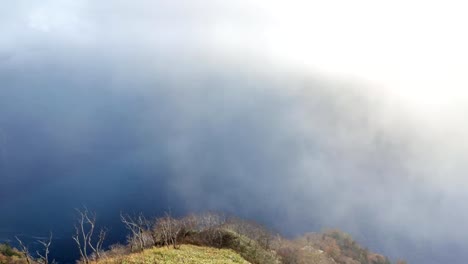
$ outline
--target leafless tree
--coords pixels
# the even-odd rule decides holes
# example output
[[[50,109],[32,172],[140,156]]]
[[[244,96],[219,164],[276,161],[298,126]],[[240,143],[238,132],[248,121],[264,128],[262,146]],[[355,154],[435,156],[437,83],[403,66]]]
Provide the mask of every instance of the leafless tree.
[[[222,247],[223,243],[224,243],[223,238],[224,231],[223,228],[226,224],[226,218],[225,214],[214,212],[207,212],[199,215],[198,220],[199,218],[198,226],[199,230],[204,233],[203,238],[207,244],[213,246],[218,247]]]
[[[135,244],[138,250],[142,250],[148,246],[155,244],[154,238],[151,234],[151,224],[142,213],[135,216],[129,216],[131,215],[121,213],[120,216],[122,222],[125,226],[131,233],[129,237],[129,242],[133,250]]]
[[[185,221],[176,219],[172,217],[169,213],[166,213],[164,217],[158,218],[153,228],[153,234],[157,234],[156,235],[162,243],[163,245],[168,246],[172,245],[175,248],[179,248],[178,239],[181,233],[185,228]]]
[[[55,260],[49,261],[50,245],[51,247],[53,235],[51,231],[49,237],[47,240],[37,240],[38,243],[42,245],[44,248],[44,250],[42,254],[38,249],[36,252],[38,258],[33,258],[30,253],[28,247],[24,244],[22,240],[15,236],[16,240],[19,242],[20,246],[20,251],[24,256],[28,264],[40,263],[41,264],[47,264],[51,263],[51,264],[55,263]]]
[[[49,264],[49,258],[50,246],[52,242],[53,235],[51,231],[48,240],[38,240],[38,241],[44,248],[44,253],[42,254],[38,251],[36,251],[36,252],[39,257],[40,262],[44,264]]]
[[[108,231],[107,228],[101,228],[98,235],[97,240],[93,246],[93,244],[90,238],[89,243],[89,245],[96,257],[96,259],[100,259],[103,251],[103,245]]]
[[[16,236],[15,237],[18,242],[19,242],[20,246],[20,250],[21,252],[24,256],[25,257],[28,264],[32,264],[33,259],[32,258],[27,247],[28,246],[25,246],[23,242]]]
[[[198,227],[200,230],[204,230],[216,228],[220,227],[226,223],[226,217],[225,215],[221,213],[212,212],[208,212],[202,214],[197,217],[198,219]]]
[[[93,236],[95,231],[96,225],[96,214],[88,211],[85,207],[83,210],[76,209],[78,215],[77,224],[75,225],[75,229],[76,233],[72,237],[76,243],[80,253],[82,259],[85,264],[90,262],[88,250],[88,246],[90,248],[96,259],[99,259],[101,256],[103,244],[107,234],[107,229],[104,228],[100,230],[96,241],[93,241]]]

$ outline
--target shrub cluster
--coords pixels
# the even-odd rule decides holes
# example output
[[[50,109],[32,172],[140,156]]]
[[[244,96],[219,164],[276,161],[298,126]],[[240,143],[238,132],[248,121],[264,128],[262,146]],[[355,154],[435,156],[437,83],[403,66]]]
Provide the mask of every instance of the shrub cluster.
[[[279,263],[276,253],[272,249],[270,245],[273,237],[269,231],[260,225],[255,223],[216,213],[205,213],[196,215],[194,214],[181,218],[177,219],[168,214],[153,220],[149,220],[141,214],[135,216],[125,215],[121,214],[121,220],[130,232],[127,238],[129,251],[133,252],[142,250],[156,246],[163,246],[179,248],[180,244],[193,244],[193,245],[232,249],[237,252],[248,261],[255,264],[260,264]],[[111,254],[116,253],[116,249],[110,249]]]
[[[26,261],[18,250],[12,247],[8,244],[0,244],[0,264],[24,264],[27,262]]]

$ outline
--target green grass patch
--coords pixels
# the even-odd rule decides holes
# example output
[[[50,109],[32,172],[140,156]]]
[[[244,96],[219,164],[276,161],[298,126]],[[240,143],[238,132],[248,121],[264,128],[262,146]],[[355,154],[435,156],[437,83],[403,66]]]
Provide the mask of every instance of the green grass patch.
[[[103,264],[155,264],[153,263],[162,264],[213,264],[250,264],[237,253],[230,249],[220,249],[208,247],[203,247],[191,245],[182,245],[179,249],[168,248],[166,247],[147,249],[140,253],[135,253],[125,256],[103,260],[98,263]]]

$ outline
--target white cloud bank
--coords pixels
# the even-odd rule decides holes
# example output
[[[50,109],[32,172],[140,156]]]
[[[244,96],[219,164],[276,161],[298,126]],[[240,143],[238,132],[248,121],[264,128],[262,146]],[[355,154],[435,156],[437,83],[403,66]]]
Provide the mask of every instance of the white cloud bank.
[[[1,119],[2,143],[8,146],[11,135],[7,126],[11,120],[37,115],[37,120],[64,149],[103,139],[92,137],[100,123],[93,117],[100,104],[93,101],[139,95],[148,99],[148,108],[134,128],[150,147],[164,142],[163,153],[173,174],[168,184],[189,207],[198,208],[203,206],[243,210],[247,213],[261,212],[270,218],[275,210],[281,210],[279,221],[289,221],[300,230],[312,222],[322,225],[338,225],[357,233],[372,227],[383,238],[392,234],[404,235],[416,244],[450,241],[459,246],[466,245],[467,229],[462,226],[468,219],[462,202],[467,199],[468,140],[466,76],[468,40],[462,29],[467,22],[464,2],[444,1],[321,1],[117,1],[48,1],[17,1],[5,3],[0,11],[0,67],[3,101]],[[75,97],[85,99],[81,106],[61,117],[64,106],[72,103]],[[35,109],[43,100],[53,111]],[[2,146],[3,161],[8,159],[9,148]],[[389,252],[399,241],[389,241],[385,247]],[[8,96],[25,100],[13,105]],[[167,141],[152,138],[151,133],[162,136]],[[146,153],[149,149],[142,147],[134,153]],[[246,205],[246,197],[257,204]],[[227,190],[217,188],[225,185],[233,187]],[[125,103],[122,109],[134,109]]]

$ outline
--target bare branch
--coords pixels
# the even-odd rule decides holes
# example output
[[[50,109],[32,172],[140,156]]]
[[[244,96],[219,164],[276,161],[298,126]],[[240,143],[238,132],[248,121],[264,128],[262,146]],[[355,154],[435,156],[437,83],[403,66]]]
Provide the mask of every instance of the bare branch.
[[[96,226],[96,214],[93,212],[89,212],[85,206],[83,210],[76,209],[78,215],[77,224],[75,227],[76,233],[72,237],[76,243],[80,253],[81,257],[86,264],[90,262],[88,254],[88,245],[90,249],[91,249],[95,256],[96,260],[100,258],[101,256],[102,249],[107,232],[107,229],[101,229],[96,242],[93,241],[93,237]]]
[[[38,240],[37,242],[41,244],[44,248],[44,254],[39,253],[39,251],[36,251],[37,255],[38,255],[40,260],[45,264],[49,264],[49,260],[48,256],[50,252],[50,246],[52,242],[53,235],[52,232],[50,232],[48,240]]]
[[[120,216],[122,222],[125,226],[131,233],[129,239],[132,249],[136,242],[138,250],[142,250],[146,247],[150,245],[154,245],[155,242],[153,237],[151,234],[151,224],[142,213],[132,217],[126,213],[125,216],[121,211]]]
[[[23,242],[16,236],[15,237],[18,242],[19,242],[21,249],[22,250],[20,250],[22,254],[23,254],[26,259],[27,263],[30,264],[32,263],[32,258],[27,247],[28,246],[25,246]]]

